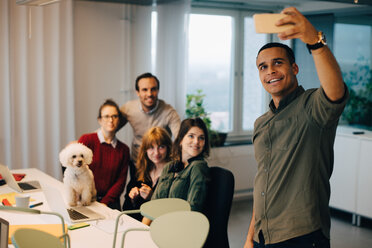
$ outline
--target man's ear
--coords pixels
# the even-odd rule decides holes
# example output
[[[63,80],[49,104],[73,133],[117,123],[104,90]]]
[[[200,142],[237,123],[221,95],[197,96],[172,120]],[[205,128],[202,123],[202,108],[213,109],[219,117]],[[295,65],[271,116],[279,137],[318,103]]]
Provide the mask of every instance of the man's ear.
[[[299,72],[299,68],[297,64],[295,63],[292,64],[292,69],[294,73],[294,75],[297,75]]]
[[[140,91],[136,90],[136,93],[139,98],[139,92]]]

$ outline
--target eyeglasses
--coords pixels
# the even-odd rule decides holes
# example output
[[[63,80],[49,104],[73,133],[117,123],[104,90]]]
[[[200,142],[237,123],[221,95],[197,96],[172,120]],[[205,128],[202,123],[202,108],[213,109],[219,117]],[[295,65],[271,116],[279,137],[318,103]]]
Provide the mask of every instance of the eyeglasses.
[[[113,120],[115,120],[119,118],[119,115],[110,115],[112,116],[108,115],[105,115],[100,117],[105,121],[108,121],[112,119]]]

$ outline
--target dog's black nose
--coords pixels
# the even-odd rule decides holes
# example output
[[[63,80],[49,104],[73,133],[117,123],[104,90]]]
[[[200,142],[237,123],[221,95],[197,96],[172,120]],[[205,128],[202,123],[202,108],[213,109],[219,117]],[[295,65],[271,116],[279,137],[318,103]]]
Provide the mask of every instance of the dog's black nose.
[[[80,167],[83,163],[83,161],[79,161],[79,162]]]

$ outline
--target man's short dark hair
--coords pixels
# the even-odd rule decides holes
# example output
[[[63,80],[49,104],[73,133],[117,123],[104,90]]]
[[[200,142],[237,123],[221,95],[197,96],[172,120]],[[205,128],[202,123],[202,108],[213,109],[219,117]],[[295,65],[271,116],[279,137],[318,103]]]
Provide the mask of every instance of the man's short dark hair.
[[[291,64],[295,63],[295,56],[293,50],[288,46],[282,43],[273,42],[265,44],[262,48],[258,51],[257,58],[261,51],[262,51],[269,48],[275,47],[279,47],[285,49],[286,53],[290,63]]]
[[[142,74],[137,77],[135,83],[135,87],[136,91],[139,91],[139,88],[138,83],[141,79],[146,78],[154,78],[157,83],[157,88],[159,91],[160,85],[160,83],[157,77],[152,74],[148,72]]]

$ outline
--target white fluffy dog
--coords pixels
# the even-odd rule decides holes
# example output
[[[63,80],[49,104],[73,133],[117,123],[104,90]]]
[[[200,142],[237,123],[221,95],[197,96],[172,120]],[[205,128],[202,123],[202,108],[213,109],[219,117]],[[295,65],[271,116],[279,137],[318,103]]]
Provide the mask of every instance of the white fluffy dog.
[[[59,157],[62,166],[66,167],[63,180],[66,190],[68,202],[70,206],[83,205],[85,206],[96,200],[96,191],[93,174],[88,165],[92,162],[93,156],[92,150],[80,143],[72,143],[67,146],[60,152]]]

